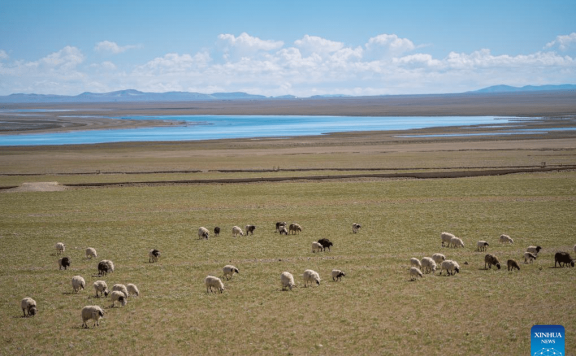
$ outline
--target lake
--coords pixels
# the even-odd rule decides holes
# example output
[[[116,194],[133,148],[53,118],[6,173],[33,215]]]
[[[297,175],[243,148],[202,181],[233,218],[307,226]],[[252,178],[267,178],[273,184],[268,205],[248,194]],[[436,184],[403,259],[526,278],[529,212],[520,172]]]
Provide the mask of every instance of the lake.
[[[172,120],[183,122],[181,126],[126,129],[77,131],[54,133],[7,135],[0,135],[0,146],[49,145],[84,144],[119,142],[154,141],[178,141],[216,139],[251,138],[271,137],[280,139],[284,137],[308,135],[319,135],[336,132],[394,130],[404,130],[433,127],[452,126],[465,126],[481,124],[503,124],[518,118],[505,118],[490,116],[479,116],[413,117],[358,117],[336,116],[247,116],[146,116],[123,117],[123,119],[140,120]]]

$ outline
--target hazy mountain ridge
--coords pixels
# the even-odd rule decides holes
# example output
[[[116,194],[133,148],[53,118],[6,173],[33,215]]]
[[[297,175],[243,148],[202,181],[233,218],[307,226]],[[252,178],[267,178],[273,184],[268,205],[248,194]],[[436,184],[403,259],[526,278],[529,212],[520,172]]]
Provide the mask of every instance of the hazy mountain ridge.
[[[570,84],[564,84],[560,85],[545,85],[535,86],[529,85],[521,87],[516,87],[505,85],[497,85],[470,92],[467,93],[492,93],[515,92],[523,92],[546,91],[555,91],[576,90],[576,85]]]

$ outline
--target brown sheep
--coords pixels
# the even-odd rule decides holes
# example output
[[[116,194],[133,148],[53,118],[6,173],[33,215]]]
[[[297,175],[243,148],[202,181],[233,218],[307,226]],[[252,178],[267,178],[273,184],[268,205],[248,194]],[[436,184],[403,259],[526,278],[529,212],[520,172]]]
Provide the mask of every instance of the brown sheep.
[[[496,256],[491,254],[487,254],[485,257],[485,268],[486,270],[490,268],[491,268],[492,265],[495,265],[499,270],[501,267],[500,262]]]
[[[511,259],[507,261],[508,271],[512,271],[516,268],[518,270],[520,270],[520,268],[517,262],[517,261]]]

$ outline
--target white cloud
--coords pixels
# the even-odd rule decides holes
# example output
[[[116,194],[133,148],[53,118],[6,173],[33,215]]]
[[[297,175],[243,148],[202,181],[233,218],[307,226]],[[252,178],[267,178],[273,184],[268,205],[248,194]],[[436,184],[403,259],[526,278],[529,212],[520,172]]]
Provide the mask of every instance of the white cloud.
[[[412,41],[406,38],[400,38],[394,34],[383,34],[376,36],[369,39],[365,46],[368,52],[375,56],[397,56],[410,51],[414,50],[416,47]]]
[[[561,35],[556,37],[556,39],[546,44],[545,49],[547,48],[551,48],[557,46],[561,51],[565,51],[572,48],[576,47],[576,32],[574,32],[568,35]]]
[[[105,61],[101,63],[95,63],[90,65],[91,68],[101,69],[109,71],[116,70],[117,68],[117,67],[113,62],[107,61]]]
[[[118,54],[126,51],[130,49],[138,48],[140,46],[133,45],[119,46],[117,43],[109,41],[105,40],[107,41],[102,41],[96,44],[94,48],[95,52]]]
[[[282,47],[284,43],[281,41],[265,40],[259,39],[261,38],[251,36],[246,33],[243,33],[237,37],[231,34],[220,34],[217,39],[216,45],[224,53],[223,58],[227,60],[236,60],[248,56],[253,56],[261,52],[264,52],[276,50]]]
[[[0,60],[5,60],[9,58],[8,54],[3,50],[0,50]]]
[[[322,38],[321,37],[305,35],[303,38],[295,41],[294,44],[297,47],[307,55],[314,53],[321,55],[329,54],[335,52],[344,48],[344,44],[340,42],[337,42]]]

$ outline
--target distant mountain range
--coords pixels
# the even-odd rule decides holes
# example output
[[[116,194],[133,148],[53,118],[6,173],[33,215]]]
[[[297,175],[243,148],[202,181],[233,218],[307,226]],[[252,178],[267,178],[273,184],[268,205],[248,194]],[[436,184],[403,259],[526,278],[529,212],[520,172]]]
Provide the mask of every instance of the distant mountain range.
[[[25,94],[21,93],[4,96],[0,96],[0,103],[75,103],[110,102],[166,102],[187,101],[238,100],[297,99],[297,97],[292,95],[287,95],[275,97],[268,97],[261,95],[255,95],[242,92],[220,93],[207,94],[191,92],[166,92],[162,93],[144,92],[132,89],[123,90],[105,93],[95,93],[87,92],[74,96],[55,95],[49,94]],[[523,92],[548,91],[572,91],[576,90],[576,85],[566,84],[564,85],[553,85],[533,86],[515,87],[504,85],[493,86],[470,92],[463,94],[486,93],[500,93]],[[307,99],[345,98],[352,96],[341,94],[330,94],[328,95],[316,95]]]

